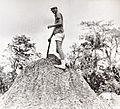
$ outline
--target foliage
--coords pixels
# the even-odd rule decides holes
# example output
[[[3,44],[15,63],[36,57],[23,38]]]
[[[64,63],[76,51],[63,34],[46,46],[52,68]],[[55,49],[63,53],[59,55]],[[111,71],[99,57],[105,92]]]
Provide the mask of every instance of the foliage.
[[[3,57],[7,58],[8,62],[7,61],[7,65],[9,61],[11,63],[9,64],[12,69],[12,71],[4,72],[3,73],[3,69],[6,67],[1,67],[0,70],[1,73],[0,74],[4,75],[3,74],[5,75],[3,76],[0,75],[0,79],[1,83],[0,88],[1,86],[1,93],[4,93],[5,92],[10,88],[18,74],[18,68],[20,71],[24,69],[24,67],[28,65],[31,61],[33,61],[37,58],[41,58],[41,53],[38,53],[36,52],[35,43],[32,43],[29,37],[24,36],[26,35],[23,35],[19,36],[13,37],[12,43],[10,44],[8,44],[8,48],[6,49],[7,53],[8,54],[3,55]]]
[[[84,39],[88,41],[90,43],[92,52],[95,58],[96,58],[97,53],[98,52],[96,51],[101,52],[104,54],[104,58],[103,56],[102,58],[107,60],[110,67],[114,61],[115,63],[116,61],[116,56],[119,55],[118,51],[120,43],[119,41],[120,39],[120,31],[114,27],[113,23],[112,22],[112,21],[105,22],[101,21],[96,22],[92,21],[93,22],[81,22],[81,24],[84,30],[88,30],[87,31],[84,35]],[[100,59],[101,61],[101,58]]]
[[[70,64],[71,68],[76,69],[77,69],[76,64],[77,59],[80,59],[81,58],[81,54],[79,54],[83,51],[82,50],[79,45],[78,46],[75,42],[71,47],[71,51],[68,55],[68,59],[70,60]]]
[[[11,57],[9,59],[12,65],[12,67],[15,71],[16,70],[18,66],[20,69],[23,69],[24,66],[26,66],[27,62],[31,61],[31,57],[34,55],[40,58],[41,56],[41,54],[36,52],[35,43],[32,43],[29,37],[24,36],[26,35],[20,35],[22,36],[17,36],[13,38],[12,43],[13,44],[8,44],[9,52],[11,52]]]
[[[82,28],[81,32],[84,31],[83,34],[80,35],[79,40],[80,43],[78,44],[73,44],[71,47],[71,51],[68,56],[68,58],[70,61],[72,65],[75,70],[81,70],[84,78],[88,82],[91,87],[96,93],[100,93],[104,91],[113,91],[117,93],[118,94],[120,94],[120,92],[118,91],[120,88],[118,84],[120,82],[119,80],[120,76],[120,72],[117,67],[118,60],[119,56],[119,51],[120,41],[120,31],[114,27],[112,21],[105,22],[103,21],[93,22],[95,21],[90,21],[86,22],[81,22],[81,26]],[[113,70],[113,66],[117,69],[116,72]]]
[[[0,94],[2,94],[7,91],[7,88],[4,81],[6,78],[6,74],[7,73],[3,72],[4,67],[2,66],[0,66]]]

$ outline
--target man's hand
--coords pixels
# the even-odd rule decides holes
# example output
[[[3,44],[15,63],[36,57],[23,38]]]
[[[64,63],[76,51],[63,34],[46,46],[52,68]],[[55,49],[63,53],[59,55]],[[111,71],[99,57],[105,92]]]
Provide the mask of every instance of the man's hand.
[[[48,42],[51,42],[51,38],[50,39],[49,37]]]
[[[53,26],[48,26],[48,30],[49,29]]]

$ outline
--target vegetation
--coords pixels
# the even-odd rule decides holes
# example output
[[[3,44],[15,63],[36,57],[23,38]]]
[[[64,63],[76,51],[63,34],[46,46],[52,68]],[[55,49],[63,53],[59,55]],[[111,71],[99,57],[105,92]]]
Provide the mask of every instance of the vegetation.
[[[41,56],[37,54],[39,53],[36,53],[35,43],[30,42],[30,38],[29,38],[24,35],[20,36],[17,36],[13,38],[12,43],[13,44],[8,44],[8,48],[10,53],[11,53],[11,57],[9,59],[11,63],[12,66],[11,66],[15,71],[19,66],[19,69],[23,69],[24,67],[25,65],[26,67],[27,62],[30,60],[32,55],[36,55],[40,57]]]
[[[87,21],[89,22],[81,22],[81,25],[82,29],[84,32],[80,37],[79,39],[80,43],[78,44],[74,43],[71,47],[71,51],[69,54],[68,58],[70,61],[70,66],[76,70],[81,70],[85,79],[96,93],[100,93],[104,91],[110,91],[115,92],[118,94],[120,94],[119,89],[120,89],[119,85],[120,79],[120,70],[118,66],[118,64],[120,57],[119,49],[120,43],[120,31],[116,28],[114,26],[111,21],[107,22],[101,21],[97,22],[91,21],[93,22]]]
[[[30,39],[31,38],[29,38],[24,35],[22,35],[20,36],[13,37],[12,43],[10,44],[8,44],[7,53],[7,55],[4,55],[10,63],[10,65],[12,69],[12,71],[7,72],[3,72],[4,67],[1,67],[0,72],[0,73],[5,76],[1,76],[0,74],[1,89],[0,87],[1,93],[2,93],[6,92],[11,86],[15,79],[18,73],[17,74],[17,70],[23,70],[25,66],[27,66],[32,60],[33,62],[35,58],[41,58],[41,53],[38,53],[36,52],[35,43],[32,43]]]

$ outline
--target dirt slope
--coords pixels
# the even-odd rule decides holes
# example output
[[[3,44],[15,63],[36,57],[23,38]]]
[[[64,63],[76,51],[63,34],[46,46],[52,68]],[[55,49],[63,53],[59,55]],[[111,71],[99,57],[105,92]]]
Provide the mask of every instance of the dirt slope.
[[[8,92],[6,92],[2,98],[0,100],[0,109],[111,109],[110,107],[98,98],[97,99],[96,95],[91,89],[80,74],[70,69],[68,69],[65,71],[55,68],[51,62],[47,59],[42,59],[32,63],[28,66],[20,74],[17,78],[13,85]]]

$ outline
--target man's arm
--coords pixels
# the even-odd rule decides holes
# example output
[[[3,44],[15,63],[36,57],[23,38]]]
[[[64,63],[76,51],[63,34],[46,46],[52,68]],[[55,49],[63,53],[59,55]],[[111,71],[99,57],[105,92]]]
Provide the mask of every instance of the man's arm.
[[[49,29],[53,27],[57,27],[62,25],[62,22],[59,22],[53,25],[49,25],[48,28]]]
[[[54,27],[58,27],[63,25],[62,16],[60,13],[58,14],[57,15],[57,23],[53,24],[54,25],[50,25],[49,24],[48,29]]]

